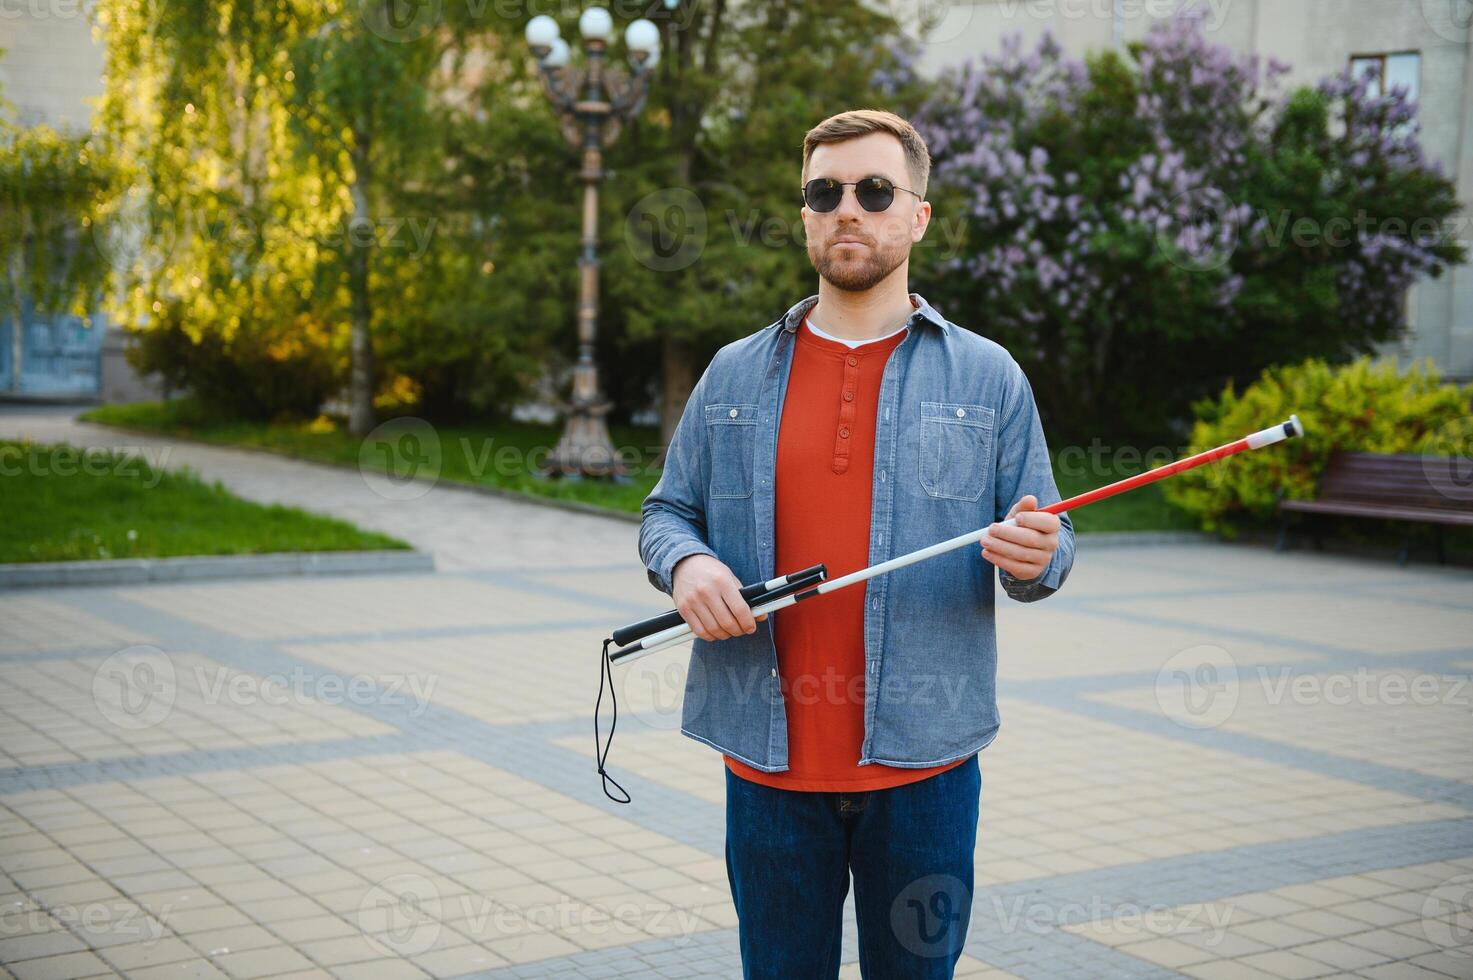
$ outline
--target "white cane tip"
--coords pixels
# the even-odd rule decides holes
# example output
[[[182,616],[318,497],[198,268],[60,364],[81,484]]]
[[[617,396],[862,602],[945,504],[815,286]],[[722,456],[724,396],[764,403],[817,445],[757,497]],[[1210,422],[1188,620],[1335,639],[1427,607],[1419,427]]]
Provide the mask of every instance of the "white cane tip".
[[[1290,414],[1289,424],[1291,428],[1288,434],[1292,437],[1294,436],[1303,437],[1305,434],[1305,429],[1297,414]]]

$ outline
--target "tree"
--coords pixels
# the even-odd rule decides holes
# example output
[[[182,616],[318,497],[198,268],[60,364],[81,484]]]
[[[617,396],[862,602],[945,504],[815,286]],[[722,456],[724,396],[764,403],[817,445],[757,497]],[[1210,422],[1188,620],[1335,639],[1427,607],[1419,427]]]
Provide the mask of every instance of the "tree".
[[[1373,98],[1346,76],[1280,95],[1275,81],[1289,69],[1206,43],[1195,18],[1184,16],[1157,25],[1144,41],[1073,62],[1048,35],[1027,54],[1014,36],[1000,54],[945,72],[918,122],[931,147],[937,180],[962,202],[967,220],[966,248],[949,262],[935,289],[945,304],[987,312],[973,326],[1004,343],[1028,371],[1046,416],[1063,437],[1160,438],[1179,433],[1190,403],[1233,380],[1246,384],[1268,364],[1317,356],[1342,360],[1393,337],[1401,325],[1400,297],[1418,275],[1436,275],[1464,255],[1442,224],[1458,209],[1452,184],[1422,162],[1404,90]],[[1364,210],[1381,217],[1376,232],[1330,237]],[[1300,226],[1313,235],[1284,234]]]
[[[447,131],[466,119],[447,102],[477,82],[464,76],[466,57],[514,25],[452,6],[406,34],[385,0],[273,0],[255,4],[153,5],[147,0],[103,0],[97,13],[108,57],[100,126],[129,168],[117,208],[139,228],[138,247],[120,269],[123,318],[141,332],[141,358],[229,413],[266,417],[314,413],[327,394],[348,382],[351,430],[362,435],[373,425],[375,393],[422,394],[424,385],[400,370],[413,364],[375,359],[375,346],[407,323],[422,330],[426,305],[473,290],[489,273],[471,254],[453,254],[466,242],[467,215],[440,212],[450,175],[441,149],[455,140]],[[500,326],[478,322],[486,344],[497,347]],[[505,369],[494,378],[515,381]]]
[[[880,105],[903,111],[915,85],[912,74],[904,86],[895,82],[904,39],[895,20],[852,0],[773,0],[759,4],[698,3],[686,0],[663,18],[665,43],[646,111],[609,155],[618,178],[609,183],[610,210],[624,220],[607,223],[615,246],[606,250],[605,305],[624,353],[613,382],[638,380],[616,393],[626,406],[642,404],[646,384],[658,368],[662,444],[667,444],[702,365],[720,345],[750,333],[817,288],[803,242],[799,193],[802,141],[807,130],[827,116],[858,107]]]
[[[105,83],[97,126],[123,167],[111,207],[115,220],[130,230],[115,251],[115,301],[120,321],[140,334],[134,361],[142,370],[158,370],[171,385],[186,386],[220,411],[262,418],[312,412],[337,384],[344,336],[340,295],[317,281],[319,242],[330,241],[341,216],[340,184],[328,161],[303,166],[290,147],[291,50],[312,26],[292,0],[245,4],[154,4],[147,0],[102,0],[95,13],[105,48]]]
[[[440,38],[401,39],[385,38],[383,28],[392,23],[394,0],[351,0],[321,5],[321,22],[291,49],[290,110],[299,167],[323,162],[333,170],[348,199],[339,243],[325,253],[336,260],[319,267],[318,276],[341,277],[349,295],[351,351],[349,431],[364,436],[375,424],[373,396],[377,386],[374,368],[370,263],[384,226],[389,185],[422,170],[425,151],[435,144],[429,108],[429,79],[442,51]]]

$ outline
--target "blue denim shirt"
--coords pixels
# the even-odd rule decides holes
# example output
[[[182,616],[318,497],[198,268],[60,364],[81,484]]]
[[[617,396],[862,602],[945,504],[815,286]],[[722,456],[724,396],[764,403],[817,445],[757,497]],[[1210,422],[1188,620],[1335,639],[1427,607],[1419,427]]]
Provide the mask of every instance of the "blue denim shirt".
[[[886,360],[877,405],[869,565],[1005,519],[1011,504],[1031,492],[1043,507],[1060,499],[1030,384],[1004,347],[949,322],[917,293],[909,294],[918,307],[907,322],[911,329]],[[663,474],[643,504],[638,547],[652,585],[670,595],[674,565],[692,554],[711,554],[727,565],[744,585],[794,570],[774,568],[774,491],[777,439],[797,327],[818,296],[804,298],[768,327],[721,348],[694,387],[668,449]],[[988,745],[998,734],[993,568],[971,544],[848,587],[866,589],[863,635],[865,648],[864,735],[857,763],[922,768],[960,759]],[[693,640],[682,708],[681,732],[765,772],[788,769],[788,734],[772,622],[778,610],[752,633],[719,641]],[[1060,589],[1074,562],[1074,533],[1068,514],[1062,515],[1057,550],[1041,576],[1024,582],[996,569],[1007,596],[1029,603]]]

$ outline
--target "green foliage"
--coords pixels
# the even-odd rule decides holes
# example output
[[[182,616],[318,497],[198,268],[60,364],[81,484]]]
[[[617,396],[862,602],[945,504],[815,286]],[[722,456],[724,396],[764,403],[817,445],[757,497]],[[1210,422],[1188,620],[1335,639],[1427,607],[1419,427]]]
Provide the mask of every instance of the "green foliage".
[[[1473,409],[1473,388],[1444,383],[1430,360],[1403,373],[1394,364],[1363,357],[1336,367],[1318,359],[1272,368],[1238,394],[1230,382],[1218,398],[1196,402],[1190,452],[1195,453],[1226,443],[1297,413],[1306,428],[1306,436],[1202,466],[1162,482],[1168,500],[1196,517],[1204,529],[1234,537],[1243,526],[1267,521],[1274,516],[1279,492],[1292,499],[1313,499],[1320,476],[1331,454],[1337,450],[1390,453],[1441,452],[1449,431],[1466,424]]]
[[[579,192],[576,168],[534,80],[519,61],[509,61],[472,90],[467,103],[436,104],[440,176],[395,190],[404,213],[430,217],[434,232],[419,254],[385,253],[376,271],[403,300],[376,312],[378,351],[386,370],[414,380],[418,414],[441,421],[504,415],[530,388],[551,356],[576,351],[573,329],[577,292]],[[600,339],[612,339],[607,320],[600,320]],[[607,318],[611,304],[605,299],[602,312]]]
[[[1184,431],[1192,401],[1212,395],[1228,380],[1245,386],[1270,365],[1317,357],[1340,363],[1394,341],[1405,324],[1407,289],[1466,260],[1466,250],[1456,237],[1457,187],[1420,148],[1413,105],[1402,89],[1375,96],[1344,74],[1283,92],[1277,80],[1289,66],[1238,54],[1212,40],[1188,14],[1153,25],[1144,39],[1076,61],[1048,34],[1029,53],[1017,39],[1004,40],[1001,53],[948,70],[916,120],[932,147],[937,185],[950,188],[936,218],[965,222],[964,246],[939,276],[921,286],[943,312],[1004,344],[1029,374],[1050,432],[1069,439],[1178,440]]]
[[[348,382],[351,326],[368,318],[379,399],[408,397],[418,413],[444,421],[505,413],[547,369],[559,375],[576,353],[582,149],[569,146],[521,34],[525,21],[477,4],[421,5],[415,18],[433,9],[433,30],[386,39],[383,0],[268,0],[252,4],[161,4],[153,0],[99,0],[98,17],[107,48],[107,88],[98,120],[129,169],[114,207],[141,247],[122,256],[120,318],[136,330],[163,332],[143,360],[186,367],[172,376],[207,400],[221,373],[214,361],[282,342],[303,321],[313,377],[320,359],[333,364],[335,390]],[[644,109],[605,150],[599,193],[599,367],[619,420],[650,403],[665,338],[685,342],[699,364],[716,348],[761,326],[815,286],[804,248],[797,190],[803,132],[826,115],[865,104],[904,110],[920,99],[914,79],[876,81],[898,61],[887,43],[899,35],[896,22],[853,0],[681,4],[617,12],[616,39],[626,17],[649,16],[662,30],[662,49]],[[674,213],[668,199],[679,191],[694,195],[705,231],[690,260],[673,269],[650,263],[640,241],[656,220],[662,235],[683,237],[694,212]],[[254,414],[301,410],[267,391]],[[555,14],[575,44],[577,9]],[[626,70],[622,42],[609,49],[609,67]],[[355,229],[371,233],[372,245],[356,246]],[[183,346],[177,330],[192,338],[202,351]]]
[[[465,65],[467,52],[498,48],[517,24],[499,16],[466,17],[448,6],[437,29],[418,39],[384,37],[383,3],[274,1],[251,4],[161,4],[148,0],[101,0],[98,15],[107,47],[107,84],[98,122],[128,166],[113,207],[133,230],[133,248],[121,250],[117,302],[122,322],[145,334],[138,363],[165,367],[170,378],[220,406],[237,404],[253,418],[315,414],[324,395],[349,384],[350,336],[356,327],[368,338],[370,385],[381,401],[425,392],[459,404],[502,405],[516,399],[539,333],[536,322],[490,322],[485,298],[488,250],[479,225],[485,204],[470,194],[444,149],[470,120],[464,94],[503,74]],[[232,376],[259,389],[249,394],[217,387]]]
[[[919,100],[917,84],[903,71],[896,22],[853,0],[766,0],[759,4],[684,3],[672,15],[666,43],[643,114],[607,153],[612,178],[601,185],[601,265],[600,372],[623,417],[648,404],[661,370],[660,345],[666,339],[679,340],[693,351],[697,374],[716,349],[769,323],[798,299],[817,291],[817,280],[806,253],[799,192],[803,135],[828,115],[860,107],[881,107],[903,114]],[[538,263],[573,278],[571,245],[549,237],[546,226],[520,242],[523,249],[542,254]],[[555,349],[573,353],[575,288],[567,288]],[[570,208],[557,230],[576,239],[576,188],[561,191]],[[688,259],[667,266],[648,261],[652,251],[676,252],[688,248]],[[931,263],[936,242],[923,242],[912,255],[912,271]],[[561,175],[575,170],[564,149],[543,165]],[[529,299],[547,287],[529,284]]]
[[[1358,353],[1374,354],[1375,345],[1395,339],[1405,324],[1404,294],[1421,276],[1436,278],[1468,257],[1454,230],[1460,208],[1455,185],[1422,157],[1412,127],[1413,106],[1396,100],[1360,98],[1340,80],[1330,79],[1315,88],[1297,88],[1282,101],[1265,138],[1250,145],[1251,170],[1243,192],[1263,224],[1246,237],[1233,265],[1244,274],[1244,287],[1235,304],[1232,361],[1240,379],[1248,366],[1293,362],[1310,357],[1340,360]]]
[[[129,354],[130,361],[143,373],[157,372],[172,390],[192,390],[207,413],[220,417],[260,421],[313,418],[340,378],[338,364],[325,329],[305,313],[293,320],[269,319],[262,323],[245,325],[228,335],[208,330],[195,337],[177,318],[177,309],[173,308],[157,318],[153,327],[141,333]]]
[[[273,394],[287,389],[272,385],[254,393],[219,387],[229,378],[240,384],[266,373],[266,365],[221,363],[236,356],[281,361],[265,352],[303,318],[323,327],[291,338],[292,345],[312,347],[309,359],[331,359],[339,384],[346,341],[343,291],[323,269],[319,255],[340,225],[344,196],[330,159],[308,166],[292,157],[288,138],[289,52],[305,30],[296,5],[285,0],[244,6],[159,4],[146,0],[104,0],[96,12],[105,46],[106,82],[97,125],[124,166],[111,207],[115,225],[130,230],[116,241],[113,309],[124,328],[141,333],[133,358],[142,369],[160,369],[170,383],[224,404],[240,403],[257,416],[301,410],[303,399],[322,396],[321,383],[279,402]]]

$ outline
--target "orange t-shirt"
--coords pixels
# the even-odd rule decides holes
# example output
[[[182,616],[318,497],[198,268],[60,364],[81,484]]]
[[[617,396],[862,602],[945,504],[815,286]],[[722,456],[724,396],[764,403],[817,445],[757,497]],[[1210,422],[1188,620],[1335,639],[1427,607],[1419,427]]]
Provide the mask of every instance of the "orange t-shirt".
[[[830,580],[868,566],[876,411],[883,370],[890,354],[908,334],[908,330],[852,348],[811,332],[806,316],[798,329],[778,437],[775,483],[775,569],[781,573],[825,562]],[[852,586],[785,608],[772,616],[788,730],[789,769],[768,774],[723,754],[727,766],[737,775],[757,783],[791,790],[851,792],[886,788],[923,779],[960,764],[966,758],[931,768],[904,768],[879,764],[857,765],[864,734],[865,664],[863,625],[867,588]]]

